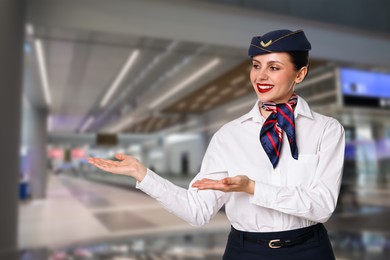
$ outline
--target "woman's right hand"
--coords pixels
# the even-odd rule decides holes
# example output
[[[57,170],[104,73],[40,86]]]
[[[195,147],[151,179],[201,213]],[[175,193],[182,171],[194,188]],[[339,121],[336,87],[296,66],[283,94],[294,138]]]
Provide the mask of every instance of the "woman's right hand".
[[[115,158],[119,160],[117,161],[99,158],[95,158],[89,157],[88,160],[89,163],[105,171],[112,172],[110,173],[125,175],[133,177],[138,181],[142,181],[145,176],[147,172],[147,168],[143,165],[135,158],[127,155],[121,154],[115,154]]]

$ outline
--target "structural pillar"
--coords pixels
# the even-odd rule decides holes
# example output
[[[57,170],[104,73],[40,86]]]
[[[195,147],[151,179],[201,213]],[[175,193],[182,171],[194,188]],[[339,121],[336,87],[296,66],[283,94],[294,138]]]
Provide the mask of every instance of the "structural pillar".
[[[21,111],[22,81],[23,41],[24,29],[24,15],[25,13],[23,0],[0,0],[0,76],[1,80],[0,109],[0,117],[1,121],[0,134],[0,152],[1,164],[0,173],[1,177],[0,186],[0,259],[16,259],[18,214],[18,202],[19,162]]]
[[[46,197],[46,193],[48,169],[48,164],[46,147],[47,143],[47,117],[48,113],[46,109],[30,107],[30,108],[24,110],[23,119],[23,131],[24,141],[27,151],[27,175],[30,193],[32,199],[42,199]]]
[[[387,144],[386,126],[381,123],[374,123],[371,127],[374,140],[376,144],[376,152],[378,164],[377,181],[378,186],[386,188],[389,183],[390,167],[390,156],[386,153],[388,152],[386,148]]]

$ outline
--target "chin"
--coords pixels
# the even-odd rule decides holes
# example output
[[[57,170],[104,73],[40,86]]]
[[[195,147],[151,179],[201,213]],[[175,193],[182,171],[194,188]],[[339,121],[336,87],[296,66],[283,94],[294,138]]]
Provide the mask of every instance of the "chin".
[[[274,98],[275,97],[265,94],[261,93],[257,93],[257,95],[258,99],[262,102],[272,102]]]
[[[284,97],[277,96],[273,95],[270,93],[257,93],[257,95],[258,99],[262,102],[271,102],[282,103],[287,102],[290,97],[292,94],[293,93],[284,96]]]

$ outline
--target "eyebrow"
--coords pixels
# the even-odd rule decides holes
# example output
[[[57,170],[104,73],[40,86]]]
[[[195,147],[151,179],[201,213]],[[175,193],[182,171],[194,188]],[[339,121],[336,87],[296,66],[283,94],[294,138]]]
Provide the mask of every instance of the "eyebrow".
[[[284,64],[284,63],[280,61],[274,60],[270,60],[272,61],[268,61],[267,64],[278,63],[282,64],[283,66]],[[256,62],[261,64],[261,62],[253,58],[252,61]]]

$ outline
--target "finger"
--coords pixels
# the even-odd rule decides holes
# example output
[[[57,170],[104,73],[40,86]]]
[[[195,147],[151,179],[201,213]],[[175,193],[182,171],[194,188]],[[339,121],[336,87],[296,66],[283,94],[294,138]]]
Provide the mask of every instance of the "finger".
[[[95,158],[92,162],[92,164],[96,166],[109,167],[121,167],[120,162],[118,162],[110,160],[103,159],[99,158]]]
[[[192,187],[199,187],[199,186],[207,184],[207,182],[199,180],[195,181],[192,185]]]
[[[90,157],[88,157],[87,160],[89,162],[94,162],[96,158]]]
[[[220,182],[211,182],[207,183],[201,183],[195,186],[200,190],[218,190],[225,191],[228,187],[228,186],[223,184]]]
[[[123,155],[125,154],[116,153],[115,156],[115,158],[119,160],[123,160],[127,158],[129,156]]]
[[[197,180],[193,183],[202,183],[207,181],[211,179],[202,178],[204,179]]]
[[[91,162],[91,164],[100,169],[107,171],[109,171],[109,169],[110,167],[104,164],[93,162]]]
[[[191,185],[196,186],[200,186],[212,183],[208,180],[203,179],[201,180],[197,180]]]
[[[199,181],[203,183],[208,183],[219,182],[219,180],[210,179],[206,178],[203,179]]]
[[[88,163],[93,164],[91,165],[96,165],[97,161],[96,158],[90,158],[92,159],[88,159]]]
[[[118,165],[118,162],[108,161],[104,160],[101,160],[91,163],[98,168],[103,170],[106,171],[113,173],[119,173],[122,171],[123,167],[120,165]]]
[[[100,165],[105,164],[107,160],[99,158],[95,158],[91,160],[91,163],[95,164],[96,166],[96,164]]]
[[[204,179],[200,180],[198,180],[193,183],[196,185],[210,185],[222,182],[220,180]]]
[[[106,159],[98,158],[94,158],[90,157],[92,158],[87,159],[92,162],[96,162],[103,161],[103,160],[108,161]]]
[[[196,188],[197,188],[201,185],[197,183],[193,183],[191,186],[191,187]]]
[[[234,185],[242,185],[244,181],[243,177],[241,175],[237,175],[239,176],[230,177],[223,179],[223,181],[225,184]]]
[[[222,183],[228,185],[232,185],[237,184],[237,180],[236,177],[227,177],[229,178],[224,178],[222,181]]]

